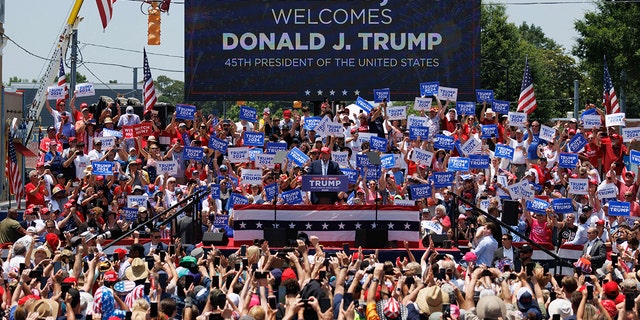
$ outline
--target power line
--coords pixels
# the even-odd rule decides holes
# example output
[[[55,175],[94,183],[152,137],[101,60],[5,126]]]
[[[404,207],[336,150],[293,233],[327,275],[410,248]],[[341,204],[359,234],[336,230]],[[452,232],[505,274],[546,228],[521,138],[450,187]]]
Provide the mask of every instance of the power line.
[[[142,51],[136,50],[123,48],[104,45],[96,44],[91,43],[79,42],[85,46],[92,46],[102,48],[109,49],[126,52],[138,53],[140,54],[144,52]],[[177,58],[184,59],[184,56],[166,54],[156,53],[147,52],[148,55],[162,56],[165,57]]]
[[[495,2],[489,3],[482,3],[482,5],[511,5],[520,6],[543,5],[554,5],[577,4],[596,4],[596,1],[534,1],[530,2],[509,2],[493,3]],[[639,3],[640,0],[620,0],[618,1],[612,1],[607,3],[613,4],[626,3]]]

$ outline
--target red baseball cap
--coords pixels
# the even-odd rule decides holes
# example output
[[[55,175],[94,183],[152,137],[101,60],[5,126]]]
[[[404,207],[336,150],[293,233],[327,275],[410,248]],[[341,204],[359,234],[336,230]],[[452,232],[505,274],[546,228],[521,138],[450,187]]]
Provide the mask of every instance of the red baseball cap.
[[[104,280],[106,281],[113,282],[117,282],[118,280],[118,275],[115,271],[111,270],[104,273]]]
[[[330,154],[331,152],[331,150],[327,147],[322,147],[321,149],[321,153]]]
[[[69,277],[65,278],[62,282],[63,283],[72,283],[73,285],[77,285],[77,279],[74,277]]]
[[[283,113],[283,117],[288,118],[292,117],[291,116],[291,110],[284,110]]]
[[[118,248],[114,250],[114,253],[118,254],[119,259],[123,259],[126,255],[127,257],[127,251],[125,249],[121,248]]]

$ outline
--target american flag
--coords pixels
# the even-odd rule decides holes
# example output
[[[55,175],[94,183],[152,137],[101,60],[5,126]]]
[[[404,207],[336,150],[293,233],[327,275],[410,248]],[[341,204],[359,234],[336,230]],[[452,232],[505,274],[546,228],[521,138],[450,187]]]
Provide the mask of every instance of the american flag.
[[[617,113],[621,112],[616,93],[611,79],[606,61],[606,56],[604,62],[604,81],[603,100],[606,110],[606,114],[610,114]]]
[[[152,110],[157,101],[156,93],[154,84],[152,76],[150,70],[146,53],[146,49],[144,49],[143,74],[144,72],[144,92],[143,90],[144,98],[145,109],[144,114]]]
[[[57,103],[58,102],[62,101],[60,100],[65,100],[67,99],[69,94],[68,91],[67,83],[66,78],[66,74],[64,68],[64,63],[63,58],[61,55],[60,61],[60,65],[58,77],[58,81],[57,85],[60,87],[65,87],[65,98],[63,99],[58,99]]]
[[[113,9],[112,7],[116,0],[96,0],[96,2],[101,20],[103,28],[105,30],[112,17]]]
[[[6,169],[5,173],[9,180],[10,193],[15,195],[16,201],[18,204],[18,209],[20,209],[20,201],[24,196],[24,190],[21,172],[18,165],[15,146],[13,140],[13,136],[9,136],[8,143],[8,154],[6,162]]]
[[[517,112],[526,112],[528,115],[535,111],[537,107],[537,103],[534,90],[532,79],[528,62],[526,59],[525,67],[521,89],[519,98]]]

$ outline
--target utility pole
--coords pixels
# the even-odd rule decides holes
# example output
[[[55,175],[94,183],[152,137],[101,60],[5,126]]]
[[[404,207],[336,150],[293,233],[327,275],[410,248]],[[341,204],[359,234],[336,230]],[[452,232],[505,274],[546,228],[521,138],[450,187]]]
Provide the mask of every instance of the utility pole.
[[[0,0],[0,91],[0,129],[3,137],[7,136],[9,135],[5,135],[6,126],[5,128],[6,110],[4,96],[4,86],[1,81],[3,74],[3,50],[6,45],[6,38],[4,34],[4,28],[3,26],[5,18],[5,0]],[[0,197],[4,197],[5,181],[5,170],[0,170]],[[6,140],[2,137],[2,143],[0,143],[0,160],[4,161],[6,158],[6,153],[5,151],[7,146],[5,142]]]
[[[73,28],[71,43],[71,64],[70,87],[69,92],[70,90],[70,96],[75,94],[76,83],[77,65],[77,50],[78,38],[77,40],[78,30]]]

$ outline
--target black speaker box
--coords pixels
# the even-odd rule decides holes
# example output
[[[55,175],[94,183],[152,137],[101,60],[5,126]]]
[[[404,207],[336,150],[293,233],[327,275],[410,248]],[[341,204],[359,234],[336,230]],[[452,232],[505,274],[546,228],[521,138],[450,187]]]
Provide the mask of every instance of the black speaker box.
[[[376,230],[364,229],[360,229],[356,231],[355,247],[372,248],[385,248],[387,244],[388,240],[388,230]]]
[[[290,245],[290,240],[297,240],[298,233],[296,229],[286,229],[264,228],[264,239],[268,241],[270,247],[285,247]]]
[[[512,200],[503,200],[502,212],[502,216],[501,221],[510,226],[515,226],[518,224],[519,202]]]
[[[203,235],[202,241],[203,245],[207,246],[209,245],[226,246],[229,242],[229,240],[225,232],[218,233],[210,232],[205,232]]]

